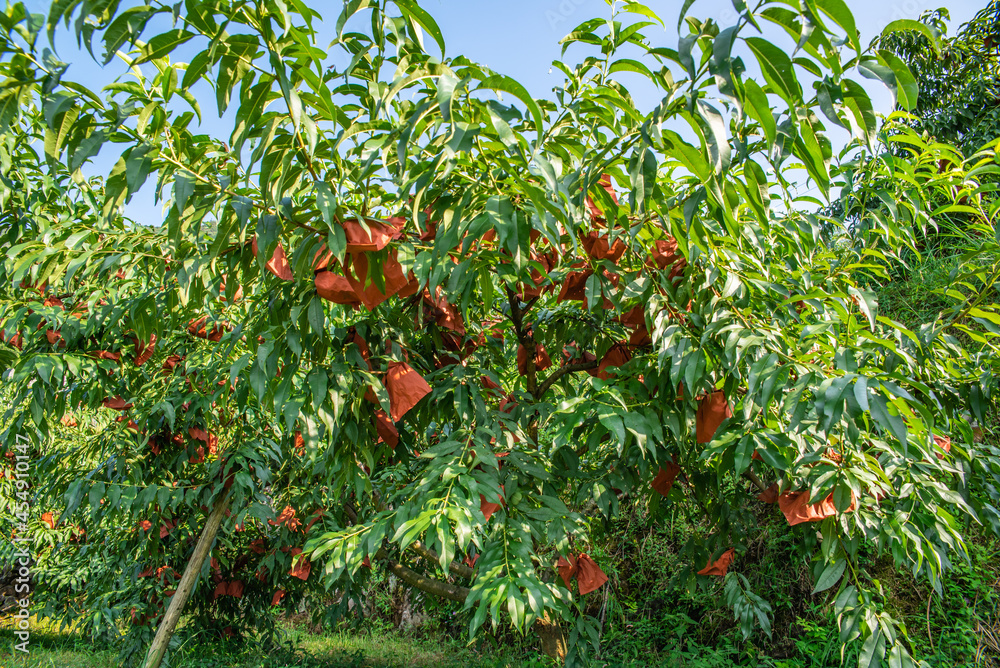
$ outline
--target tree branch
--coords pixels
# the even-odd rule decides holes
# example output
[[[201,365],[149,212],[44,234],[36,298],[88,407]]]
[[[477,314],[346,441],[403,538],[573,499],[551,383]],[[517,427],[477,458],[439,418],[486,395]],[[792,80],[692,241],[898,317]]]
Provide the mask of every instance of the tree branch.
[[[583,362],[575,364],[567,364],[562,366],[550,374],[548,378],[544,381],[538,389],[538,397],[544,396],[545,392],[561,377],[569,373],[597,368],[600,363],[598,360],[587,362]]]
[[[536,402],[538,398],[537,389],[537,378],[535,361],[536,347],[531,327],[525,329],[523,321],[523,314],[520,308],[520,297],[505,283],[505,290],[507,294],[511,313],[511,318],[516,336],[521,346],[526,350],[526,390]],[[533,441],[537,440],[537,435],[529,424],[529,434]],[[534,304],[534,299],[527,306]]]
[[[414,541],[409,547],[419,555],[428,561],[434,563],[440,563],[440,557],[435,551],[426,547],[419,541]],[[454,560],[449,563],[448,568],[451,573],[457,576],[469,579],[473,579],[474,575],[473,569],[462,563]]]
[[[470,593],[470,589],[424,576],[395,561],[391,560],[383,547],[375,555],[376,560],[382,561],[388,570],[401,580],[425,593],[460,602],[464,602]]]
[[[514,328],[515,334],[520,344],[527,349],[530,343],[533,343],[533,337],[529,337],[524,331],[521,311],[519,306],[520,300],[518,296],[513,292],[509,286],[505,285],[505,290],[507,294],[510,307],[510,315]]]
[[[767,487],[751,470],[745,470],[742,475],[758,488],[760,492],[766,491]]]

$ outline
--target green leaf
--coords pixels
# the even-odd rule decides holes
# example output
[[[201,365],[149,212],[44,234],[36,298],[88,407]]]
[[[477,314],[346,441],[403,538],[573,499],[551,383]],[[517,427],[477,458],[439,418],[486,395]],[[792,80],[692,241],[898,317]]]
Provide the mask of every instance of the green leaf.
[[[629,1],[622,6],[621,11],[645,16],[655,21],[665,28],[665,25],[660,17],[651,9],[637,2]]]
[[[890,51],[880,49],[878,53],[879,61],[891,69],[895,77],[897,102],[899,106],[908,111],[915,109],[919,93],[919,86],[909,68],[904,61]]]
[[[744,102],[744,110],[759,123],[769,144],[774,144],[777,137],[777,129],[771,106],[764,92],[754,80],[748,79],[744,84],[745,97]]]
[[[875,58],[869,57],[863,57],[858,64],[858,69],[862,76],[871,79],[880,81],[889,89],[893,96],[895,105],[898,99],[896,76],[892,68],[879,62]]]
[[[422,8],[417,3],[410,0],[392,0],[406,16],[418,24],[434,38],[440,49],[443,59],[445,52],[445,44],[441,30],[435,20]]]
[[[841,481],[835,487],[833,493],[833,500],[836,510],[841,513],[847,512],[855,500],[854,493],[850,486],[846,481]]]
[[[307,317],[313,332],[319,333],[325,331],[325,319],[326,317],[322,299],[318,297],[314,297],[309,304]]]
[[[733,475],[738,476],[742,474],[750,465],[752,461],[752,457],[755,450],[755,440],[745,435],[738,443],[734,454]]]
[[[897,642],[891,649],[888,659],[889,668],[914,668],[915,664],[907,649]]]
[[[844,0],[813,0],[815,6],[834,21],[838,26],[842,28],[855,51],[860,54],[862,50],[858,32],[852,12]]]
[[[790,105],[794,105],[801,97],[801,88],[794,72],[792,61],[784,51],[768,41],[758,37],[750,37],[745,40],[759,62],[763,75],[774,91]]]
[[[125,163],[125,173],[127,188],[130,197],[139,190],[145,182],[152,166],[152,157],[149,155],[154,152],[151,146],[140,145],[131,149]]]
[[[335,214],[337,203],[332,190],[326,182],[322,181],[315,181],[314,185],[316,189],[316,197],[317,205],[320,210],[324,223],[330,231],[337,227],[342,227],[336,223]]]
[[[47,156],[54,160],[59,160],[62,149],[68,136],[73,129],[80,112],[79,107],[73,107],[66,111],[62,116],[58,128],[48,129],[46,132],[45,151]]]
[[[88,500],[90,505],[93,510],[99,509],[101,500],[104,498],[106,489],[105,483],[98,481],[91,488],[88,495]]]
[[[70,484],[65,493],[66,507],[63,513],[62,518],[69,516],[77,509],[83,497],[83,485],[85,481],[81,478],[78,478]]]
[[[286,98],[286,102],[288,106],[289,114],[293,122],[293,128],[297,133],[302,123],[303,107],[302,102],[298,92],[294,89],[289,89]]]
[[[847,111],[847,118],[854,136],[864,139],[869,145],[873,145],[877,126],[877,119],[870,99],[863,87],[849,79],[844,79],[842,83],[844,90],[844,107]]]
[[[208,50],[198,53],[191,61],[186,68],[181,84],[181,89],[187,89],[194,85],[208,70],[211,65],[211,52]]]
[[[941,52],[941,45],[939,36],[935,30],[923,22],[911,19],[900,19],[891,22],[884,28],[880,36],[879,41],[883,40],[886,36],[894,32],[915,31],[924,35],[930,42],[936,53],[940,56]]]
[[[130,7],[121,12],[104,31],[105,54],[103,61],[104,66],[110,63],[119,49],[127,42],[134,43],[151,17],[162,10],[153,10],[147,5],[136,7]]]
[[[194,189],[195,183],[194,177],[182,171],[175,176],[174,193],[175,203],[178,215],[182,215],[186,208],[187,202]]]
[[[605,412],[599,416],[599,420],[603,426],[617,438],[617,443],[624,444],[626,436],[625,427],[622,418],[618,415],[614,413]]]
[[[701,117],[709,127],[710,133],[707,137],[709,145],[709,150],[716,173],[720,174],[730,165],[731,151],[723,117],[719,111],[709,104],[699,99],[697,103],[697,109]]]
[[[684,2],[679,13],[677,27],[678,31],[680,31],[688,11],[695,1],[696,0],[684,0]]]
[[[540,142],[543,130],[544,117],[540,108],[535,100],[521,84],[509,77],[502,75],[494,75],[483,79],[480,83],[481,87],[490,89],[497,91],[507,92],[515,96],[524,104],[535,119],[536,128]]]
[[[847,564],[846,558],[842,558],[826,565],[823,571],[818,579],[812,592],[813,595],[828,589],[837,583],[841,578],[846,568]]]
[[[881,427],[893,435],[905,449],[908,431],[905,423],[898,414],[894,414],[889,411],[890,402],[879,392],[873,392],[869,394],[870,411],[872,415]]]
[[[659,80],[648,67],[641,62],[631,59],[619,59],[611,64],[608,70],[609,73],[621,72],[623,71],[637,73],[645,76],[655,83]]]
[[[869,411],[868,390],[868,378],[863,376],[859,376],[856,381],[854,387],[854,394],[857,402],[863,411]]]
[[[874,293],[866,290],[862,290],[858,289],[853,286],[849,286],[848,291],[855,299],[861,311],[867,318],[873,332],[874,330],[878,304]]]
[[[98,130],[78,143],[75,149],[70,148],[72,156],[69,162],[69,169],[74,172],[81,167],[89,159],[97,155],[104,143],[107,137],[104,130]]]
[[[0,131],[6,132],[19,116],[21,107],[20,102],[20,97],[16,88],[12,88],[0,92]]]
[[[876,627],[871,635],[866,638],[859,656],[859,668],[878,668],[881,664],[885,651],[885,636],[883,635],[880,627]]]
[[[629,167],[630,185],[635,198],[634,205],[634,210],[638,211],[642,209],[645,203],[649,201],[656,183],[658,163],[655,153],[648,147],[633,155]]]
[[[36,358],[34,365],[36,372],[45,384],[50,384],[52,379],[55,374],[56,362],[51,356],[41,356]]]
[[[161,58],[169,54],[180,45],[195,37],[194,33],[179,28],[154,36],[142,50],[140,56],[133,61],[132,65],[138,65],[156,59]]]
[[[308,380],[312,396],[312,404],[315,410],[324,401],[327,395],[327,382],[328,378],[325,369],[317,368],[311,371],[308,376]]]

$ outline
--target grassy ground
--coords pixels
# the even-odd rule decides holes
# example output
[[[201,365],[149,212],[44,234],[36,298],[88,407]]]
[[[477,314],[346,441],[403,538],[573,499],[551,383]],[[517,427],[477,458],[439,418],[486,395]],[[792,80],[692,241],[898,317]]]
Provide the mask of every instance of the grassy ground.
[[[244,645],[221,643],[182,647],[170,668],[513,668],[518,667],[541,668],[552,664],[536,656],[531,648],[474,649],[444,637],[419,637],[388,630],[376,633],[356,632],[335,632],[311,633],[302,625],[286,624],[287,639],[285,648],[265,652],[252,644]],[[121,665],[116,651],[96,646],[71,633],[61,632],[42,623],[33,626],[29,655],[13,652],[14,636],[10,629],[0,629],[0,668],[112,668]]]

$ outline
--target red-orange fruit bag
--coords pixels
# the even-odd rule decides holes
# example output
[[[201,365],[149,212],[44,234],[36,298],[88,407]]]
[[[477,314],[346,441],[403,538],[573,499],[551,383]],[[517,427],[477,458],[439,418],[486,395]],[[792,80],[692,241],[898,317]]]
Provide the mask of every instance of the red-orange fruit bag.
[[[481,504],[481,511],[487,521],[489,520],[492,515],[501,508],[501,504],[497,503],[488,502],[483,494],[480,494]]]
[[[201,318],[190,320],[187,330],[190,334],[199,338],[203,338],[213,342],[217,342],[221,339],[227,328],[225,324],[214,324],[211,330],[206,330],[207,316],[202,316]]]
[[[584,595],[598,589],[606,583],[608,579],[606,575],[592,559],[585,553],[581,553],[577,560],[577,578],[580,595]]]
[[[719,426],[724,420],[734,416],[725,395],[721,390],[716,390],[700,400],[696,416],[696,438],[698,443],[707,443],[711,441]]]
[[[571,579],[576,575],[577,569],[577,558],[571,555],[567,558],[560,556],[557,562],[557,571],[567,588],[571,588]]]
[[[822,501],[814,504],[808,504],[810,494],[807,490],[798,492],[788,492],[779,496],[777,500],[780,509],[785,516],[788,523],[791,526],[807,522],[817,522],[838,514],[833,501],[832,493]],[[847,511],[855,510],[857,501],[852,492],[852,502]]]
[[[584,300],[586,293],[586,282],[593,273],[590,269],[582,271],[570,272],[565,278],[556,301],[561,302],[569,300],[580,301]]]
[[[708,565],[696,574],[700,575],[724,577],[735,556],[735,548],[730,548],[723,553],[718,560]]]
[[[156,335],[151,333],[147,342],[143,342],[136,338],[134,342],[134,350],[135,358],[134,362],[136,366],[141,366],[153,356],[157,339]]]
[[[461,335],[467,333],[459,310],[447,301],[443,294],[442,289],[439,285],[433,297],[429,290],[425,289],[423,295],[424,311],[426,315],[433,319],[437,326],[454,332]]]
[[[395,449],[399,441],[399,432],[384,410],[378,409],[374,415],[376,430],[380,440],[384,442],[391,448]]]
[[[534,360],[536,372],[543,371],[551,366],[551,360],[545,348],[542,344],[536,344]],[[517,366],[519,373],[523,376],[527,375],[527,364],[528,358],[527,351],[524,346],[519,344],[517,352]]]
[[[279,241],[270,259],[266,262],[265,267],[267,270],[281,280],[294,280],[294,276],[291,271],[289,263],[283,247]],[[252,240],[252,252],[255,258],[258,254],[258,247],[256,235]]]
[[[355,219],[344,220],[343,225],[347,243],[346,248],[347,252],[352,253],[382,250],[392,240],[399,237],[406,222],[406,218],[395,217],[387,219],[388,224],[384,224],[372,219],[365,220],[368,231],[363,228],[361,222]]]
[[[119,396],[105,398],[102,402],[103,407],[115,410],[127,410],[132,408],[133,404],[127,402]]]
[[[327,270],[322,270],[315,274],[314,284],[318,297],[337,304],[353,306],[357,306],[363,303],[346,277],[335,274]]]
[[[597,230],[593,230],[581,238],[581,243],[585,251],[592,259],[597,260],[607,259],[616,264],[625,253],[626,247],[621,238],[617,238],[611,245],[608,235],[603,235]]]
[[[403,362],[394,362],[389,364],[384,383],[389,396],[392,420],[396,423],[423,398],[431,392],[431,388],[419,373],[409,365]]]
[[[764,503],[769,504],[774,504],[778,499],[778,495],[779,487],[777,483],[773,483],[757,496],[758,499]]]
[[[940,436],[934,435],[933,438],[935,444],[939,447],[944,450],[945,453],[949,453],[951,448],[951,441],[950,437],[946,436]],[[944,459],[945,455],[941,453],[935,453],[939,459]]]
[[[586,204],[590,212],[592,221],[597,222],[604,222],[604,213],[596,204],[589,194],[586,198]],[[619,201],[609,174],[603,174],[598,184],[601,187],[610,195],[614,203],[618,204]]]
[[[302,552],[302,548],[293,548],[290,553],[293,558],[293,565],[288,574],[293,577],[296,577],[304,581],[307,580],[311,571],[311,563],[307,558],[300,556]]]
[[[619,342],[612,346],[605,354],[596,370],[588,370],[589,374],[600,379],[605,380],[614,375],[606,370],[610,368],[614,368],[622,366],[631,359],[631,355],[628,350],[627,344],[623,342]]]
[[[670,492],[675,481],[681,470],[679,466],[673,462],[667,462],[665,466],[659,469],[658,473],[651,483],[651,488],[663,496],[667,496]]]
[[[373,282],[369,282],[369,265],[367,256],[363,253],[347,254],[344,263],[344,271],[346,278],[365,307],[371,310],[393,295],[410,286],[410,281],[403,273],[402,268],[397,259],[396,252],[392,250],[382,266],[385,292],[379,290]]]

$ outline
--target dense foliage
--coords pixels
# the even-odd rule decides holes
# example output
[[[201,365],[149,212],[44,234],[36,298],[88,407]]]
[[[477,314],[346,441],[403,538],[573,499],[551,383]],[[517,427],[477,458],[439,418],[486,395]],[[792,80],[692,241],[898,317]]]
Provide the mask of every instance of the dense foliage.
[[[902,59],[920,83],[920,94],[912,110],[915,116],[913,126],[942,141],[953,143],[967,152],[973,152],[996,137],[1000,128],[1000,91],[998,87],[998,55],[1000,51],[1000,5],[994,1],[961,26],[952,37],[946,36],[949,12],[944,8],[926,12],[920,18],[940,38],[937,46],[927,35],[916,32],[899,32],[887,34],[878,40],[879,47]]]
[[[862,49],[852,16],[840,0],[742,5],[734,27],[682,16],[678,48],[653,47],[644,34],[663,22],[638,3],[615,4],[612,18],[588,20],[563,40],[587,56],[578,64],[555,63],[566,77],[551,100],[532,98],[518,82],[446,51],[437,23],[412,0],[350,1],[334,25],[301,2],[85,3],[63,0],[44,18],[11,4],[4,15],[2,126],[0,359],[10,399],[2,441],[12,454],[20,436],[32,443],[31,534],[48,564],[38,589],[46,613],[113,636],[128,622],[127,648],[147,643],[211,509],[226,507],[227,517],[190,606],[199,627],[237,636],[268,624],[270,608],[337,591],[331,618],[356,609],[370,567],[383,567],[423,591],[465,604],[473,635],[489,619],[523,629],[569,628],[568,661],[585,661],[600,632],[585,598],[605,577],[589,546],[592,529],[640,503],[660,514],[687,499],[699,514],[672,585],[691,589],[717,575],[744,634],[770,633],[770,606],[737,570],[757,535],[760,503],[777,503],[798,546],[813,562],[814,592],[830,592],[844,642],[860,639],[860,664],[911,665],[905,627],[883,610],[880,589],[860,558],[862,549],[884,554],[938,588],[942,573],[963,557],[969,521],[1000,529],[1000,454],[974,440],[972,424],[995,405],[1000,267],[992,191],[980,178],[997,170],[994,146],[969,155],[915,133],[899,111],[880,126],[855,71],[886,83],[905,109],[918,103],[918,83],[897,55]],[[954,277],[941,316],[912,330],[880,314],[870,286],[948,212],[967,214],[978,245]],[[65,22],[92,53],[127,64],[121,79],[97,94],[66,78],[66,66],[41,45]],[[121,207],[146,187],[165,205],[163,225],[125,219]],[[637,80],[663,93],[656,109],[638,110],[625,84]],[[841,203],[838,217],[816,211],[820,200],[791,186],[806,177],[821,196]],[[94,155],[122,151],[109,175],[87,176]],[[227,132],[201,132],[202,103],[212,104]],[[826,123],[847,129],[853,139],[835,158]],[[926,24],[899,20],[888,31],[919,31],[936,43]],[[17,499],[17,481],[3,481],[6,499]]]

